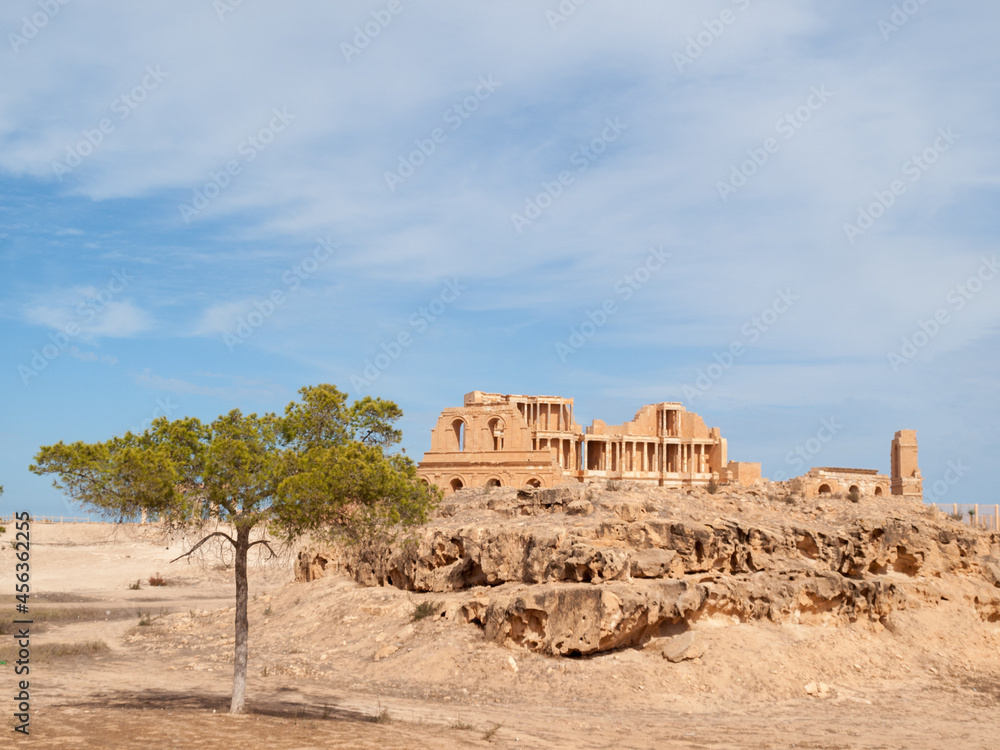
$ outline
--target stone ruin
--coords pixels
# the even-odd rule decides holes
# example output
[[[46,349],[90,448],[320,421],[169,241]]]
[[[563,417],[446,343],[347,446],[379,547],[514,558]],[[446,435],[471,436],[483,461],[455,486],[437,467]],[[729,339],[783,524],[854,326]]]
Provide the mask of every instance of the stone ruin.
[[[465,395],[463,406],[443,409],[431,436],[431,446],[418,466],[418,475],[427,483],[439,486],[447,494],[471,487],[553,487],[567,482],[626,481],[640,485],[673,488],[708,486],[711,482],[749,487],[762,480],[760,463],[727,461],[727,443],[717,428],[708,428],[702,418],[676,402],[662,402],[641,407],[633,420],[616,426],[597,419],[584,429],[573,420],[573,398],[500,394],[474,391]],[[875,496],[890,494],[922,501],[922,481],[917,462],[917,446],[915,430],[897,431],[891,445],[891,477],[870,469],[813,468],[806,475],[789,480],[789,490],[808,498],[851,492]]]
[[[632,421],[612,426],[598,419],[584,429],[573,420],[573,398],[493,394],[474,391],[465,396],[463,407],[444,409],[431,436],[431,447],[419,465],[418,476],[442,488],[446,494],[468,487],[551,487],[570,480],[584,483],[617,479],[664,487],[706,486],[712,481],[751,484],[760,478],[760,463],[727,462],[727,445],[718,428],[708,428],[700,416],[688,411],[678,402],[662,402],[641,407]]]

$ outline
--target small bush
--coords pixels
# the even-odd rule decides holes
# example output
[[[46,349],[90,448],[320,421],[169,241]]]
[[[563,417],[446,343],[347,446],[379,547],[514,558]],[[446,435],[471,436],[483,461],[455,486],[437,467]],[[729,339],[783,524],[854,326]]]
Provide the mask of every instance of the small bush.
[[[947,514],[950,519],[960,522],[964,520],[964,513],[960,511],[955,511],[957,512],[952,512]]]
[[[390,711],[386,708],[381,706],[379,701],[376,713],[371,718],[371,722],[379,724],[390,724],[393,720]]]
[[[161,587],[167,585],[167,581],[158,572],[154,575],[149,577],[148,580],[149,585],[155,587]]]
[[[266,606],[266,607],[263,612],[264,616],[268,616],[272,614],[272,607],[270,603]]]
[[[432,601],[424,601],[416,606],[412,615],[412,621],[418,621],[434,615],[439,607],[439,603]]]
[[[496,723],[489,728],[483,733],[482,739],[488,741],[492,740],[497,731],[502,727],[502,724]]]
[[[714,495],[719,490],[719,486],[714,477],[712,477],[707,484],[706,489],[708,493]]]
[[[848,500],[853,503],[859,503],[861,497],[859,489],[855,487],[852,487],[849,492],[847,496]]]
[[[134,583],[129,585],[129,589],[132,590],[139,590],[141,587],[141,582],[142,581],[138,580]]]
[[[606,491],[615,492],[619,491],[623,489],[623,483],[618,480],[608,479],[605,486]]]
[[[0,526],[0,534],[2,534],[6,532],[6,527],[1,525]]]
[[[139,620],[138,625],[143,627],[151,625],[153,621],[150,613],[146,611],[139,610],[137,613]]]

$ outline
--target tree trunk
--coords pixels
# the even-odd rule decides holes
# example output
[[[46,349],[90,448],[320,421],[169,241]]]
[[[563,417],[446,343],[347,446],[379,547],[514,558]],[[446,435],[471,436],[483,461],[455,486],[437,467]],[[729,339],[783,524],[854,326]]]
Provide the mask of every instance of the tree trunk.
[[[235,560],[236,598],[235,627],[234,676],[231,708],[230,713],[239,715],[244,709],[246,689],[248,646],[248,576],[247,572],[249,541],[252,525],[242,525],[237,521],[236,532]]]

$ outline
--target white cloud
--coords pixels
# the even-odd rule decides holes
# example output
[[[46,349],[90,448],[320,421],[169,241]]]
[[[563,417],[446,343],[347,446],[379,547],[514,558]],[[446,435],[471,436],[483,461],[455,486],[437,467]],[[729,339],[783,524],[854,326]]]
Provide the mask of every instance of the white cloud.
[[[66,332],[68,327],[78,332],[71,334],[83,340],[91,340],[101,338],[129,338],[151,330],[154,325],[151,315],[129,300],[115,300],[107,288],[100,290],[90,286],[46,293],[43,298],[24,308],[23,317],[28,323]]]

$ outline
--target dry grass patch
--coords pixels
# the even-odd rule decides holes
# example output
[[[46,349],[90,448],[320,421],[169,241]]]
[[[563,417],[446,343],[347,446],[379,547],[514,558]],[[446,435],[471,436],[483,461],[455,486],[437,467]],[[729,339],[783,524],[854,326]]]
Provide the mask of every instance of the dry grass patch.
[[[0,635],[16,633],[14,619],[29,619],[33,620],[32,633],[45,632],[49,626],[74,622],[87,622],[108,621],[130,619],[133,615],[131,610],[120,608],[113,609],[90,607],[48,607],[35,605],[31,606],[28,615],[16,615],[10,609],[0,616]]]
[[[31,662],[44,662],[62,658],[94,655],[109,650],[107,643],[103,641],[85,641],[87,642],[64,643],[32,643],[30,647]],[[0,661],[11,663],[17,659],[19,648],[16,642],[0,644]]]

